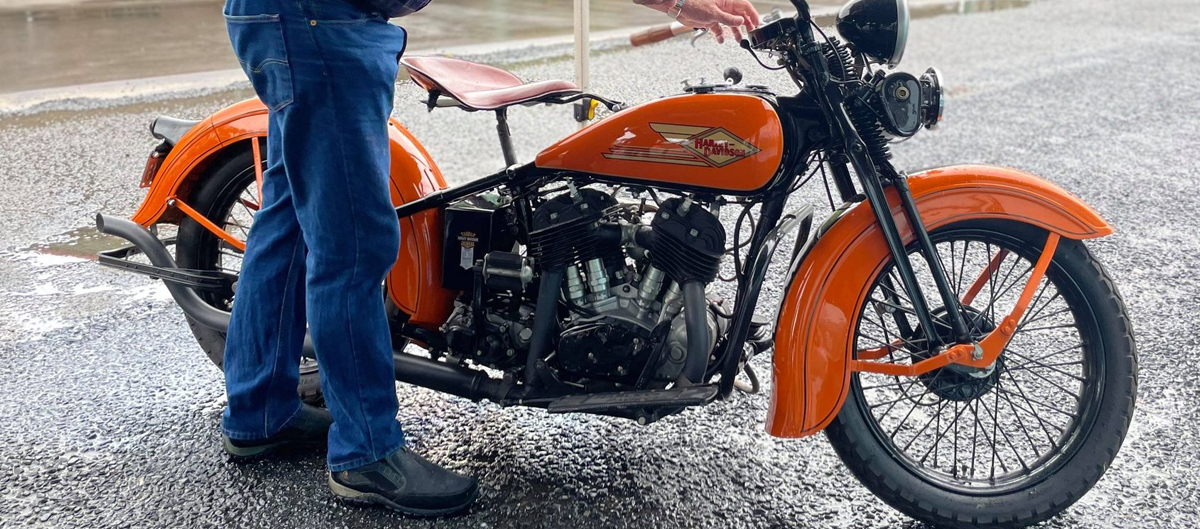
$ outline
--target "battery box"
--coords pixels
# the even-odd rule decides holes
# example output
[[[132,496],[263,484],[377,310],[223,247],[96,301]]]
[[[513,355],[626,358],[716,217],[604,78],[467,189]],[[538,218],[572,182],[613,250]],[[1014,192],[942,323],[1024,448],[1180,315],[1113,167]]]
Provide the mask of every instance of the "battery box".
[[[481,261],[486,253],[493,250],[512,251],[515,241],[508,219],[508,207],[500,204],[496,196],[484,194],[471,197],[448,206],[445,211],[442,286],[447,289],[468,291],[473,288],[475,277],[473,269],[477,261]]]

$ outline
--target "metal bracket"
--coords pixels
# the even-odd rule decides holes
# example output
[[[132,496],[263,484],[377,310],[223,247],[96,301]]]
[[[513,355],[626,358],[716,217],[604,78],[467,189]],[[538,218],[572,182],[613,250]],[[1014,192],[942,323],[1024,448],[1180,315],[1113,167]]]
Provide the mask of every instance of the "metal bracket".
[[[218,271],[204,270],[170,269],[131,261],[127,258],[141,253],[136,246],[131,245],[120,248],[98,253],[98,263],[103,266],[132,272],[174,283],[200,290],[221,291],[231,289],[233,281],[225,275]],[[173,238],[162,241],[166,244],[175,243]]]
[[[244,242],[219,227],[199,212],[174,195],[167,199],[167,204],[178,209],[183,213],[194,220],[207,230],[238,250],[244,252],[246,247]]]
[[[858,352],[855,359],[851,360],[851,370],[857,372],[879,373],[884,375],[914,377],[939,369],[952,363],[985,370],[997,360],[1016,331],[1056,251],[1061,236],[1052,232],[1048,236],[1041,255],[1035,265],[1030,277],[1013,309],[993,331],[976,343],[955,345],[934,356],[912,364],[904,365],[891,362],[875,362],[869,361],[883,358],[889,353],[902,347],[898,342],[887,346]],[[993,267],[989,264],[984,275]],[[975,294],[968,292],[972,299]]]

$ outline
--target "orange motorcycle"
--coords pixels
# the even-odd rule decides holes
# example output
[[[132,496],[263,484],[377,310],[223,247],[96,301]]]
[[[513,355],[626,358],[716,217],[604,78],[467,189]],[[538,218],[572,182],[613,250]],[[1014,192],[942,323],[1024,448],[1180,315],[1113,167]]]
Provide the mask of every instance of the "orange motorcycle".
[[[1084,242],[1114,231],[1090,206],[1046,180],[1015,170],[977,165],[940,168],[907,175],[890,164],[889,139],[909,137],[941,121],[944,86],[936,69],[919,76],[891,70],[902,58],[909,15],[904,0],[853,0],[841,10],[835,26],[844,41],[826,35],[812,21],[805,0],[793,0],[798,13],[753,30],[743,45],[766,68],[787,70],[800,89],[795,96],[777,95],[761,86],[739,86],[740,73],[729,71],[725,82],[689,86],[684,93],[628,108],[559,80],[527,84],[504,70],[447,58],[404,58],[413,81],[429,92],[428,106],[494,112],[507,168],[450,189],[424,147],[397,122],[391,121],[391,193],[403,235],[399,257],[381,289],[390,311],[396,380],[471,399],[625,418],[644,424],[760,386],[749,363],[754,355],[774,350],[767,431],[777,437],[804,437],[823,430],[843,461],[865,486],[895,508],[919,520],[953,527],[1020,527],[1046,520],[1074,503],[1096,483],[1114,458],[1130,425],[1136,390],[1136,354],[1129,317],[1113,282]],[[132,246],[100,255],[101,263],[161,278],[185,313],[200,345],[219,366],[245,238],[259,204],[268,110],[252,99],[226,108],[199,123],[159,117],[150,128],[162,142],[150,156],[141,184],[150,191],[131,221],[98,215],[100,231],[125,238]],[[516,162],[505,117],[515,105],[581,103],[606,105],[612,114],[544,149],[529,163]],[[786,285],[775,318],[755,318],[761,289],[780,240],[795,235]],[[788,197],[820,172],[843,202],[816,228],[812,205],[789,210]],[[319,400],[319,353],[308,343],[299,391],[306,400]],[[161,241],[149,228],[178,223],[177,236]],[[404,352],[410,343],[428,350],[429,357]]]

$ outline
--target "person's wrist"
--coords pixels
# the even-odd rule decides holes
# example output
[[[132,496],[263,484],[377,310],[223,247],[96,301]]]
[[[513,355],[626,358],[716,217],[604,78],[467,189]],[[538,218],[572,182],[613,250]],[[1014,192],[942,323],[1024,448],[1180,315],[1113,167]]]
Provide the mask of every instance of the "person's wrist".
[[[634,4],[642,5],[663,13],[666,13],[673,4],[675,0],[633,0]]]
[[[675,19],[678,19],[682,13],[684,4],[685,4],[686,0],[675,0],[667,2],[667,9],[665,13]]]

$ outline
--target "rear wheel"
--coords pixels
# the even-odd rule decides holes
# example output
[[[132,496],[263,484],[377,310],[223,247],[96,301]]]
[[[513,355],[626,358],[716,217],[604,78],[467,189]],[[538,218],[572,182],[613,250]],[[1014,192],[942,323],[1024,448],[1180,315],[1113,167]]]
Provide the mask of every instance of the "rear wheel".
[[[246,240],[255,213],[261,203],[258,193],[252,151],[246,151],[217,164],[189,195],[189,205],[215,224],[241,240]],[[240,271],[243,254],[186,215],[180,224],[176,245],[176,261],[181,268],[205,270],[217,270],[236,278]],[[189,317],[188,323],[198,343],[212,361],[219,367],[223,367],[226,333],[201,326]],[[317,362],[312,359],[301,359],[298,392],[303,402],[316,405],[323,404]],[[234,300],[234,291],[199,291],[201,298],[211,305],[222,310],[231,311]]]
[[[1080,241],[1063,239],[1010,343],[993,365],[981,370],[952,365],[914,378],[855,373],[846,403],[826,432],[838,455],[865,486],[891,506],[921,521],[948,527],[1021,527],[1040,522],[1066,509],[1093,486],[1114,459],[1130,424],[1136,391],[1136,357],[1131,328],[1123,302],[1103,268]],[[956,223],[930,233],[958,299],[973,298],[963,311],[976,340],[992,330],[1014,306],[1046,241],[1046,232],[1030,225],[990,220]],[[858,317],[853,353],[866,359],[866,351],[887,351],[882,360],[906,365],[932,356],[898,277],[889,261],[874,280]],[[918,255],[911,256],[941,337],[949,338],[949,327],[941,325],[944,313],[927,267]]]

